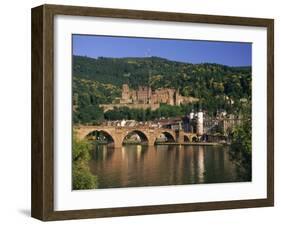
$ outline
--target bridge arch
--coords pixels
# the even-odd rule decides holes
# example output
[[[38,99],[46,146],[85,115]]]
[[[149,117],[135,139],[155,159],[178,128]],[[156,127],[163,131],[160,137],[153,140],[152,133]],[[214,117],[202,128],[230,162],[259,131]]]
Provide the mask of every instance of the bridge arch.
[[[186,143],[191,142],[190,138],[186,135],[184,135],[184,142]]]
[[[149,143],[149,136],[144,132],[140,130],[134,129],[136,130],[131,130],[126,132],[126,133],[122,139],[122,144],[124,143],[126,138],[135,134],[139,136],[141,144],[142,143]]]
[[[192,136],[191,140],[192,138],[192,142],[197,142],[198,140],[197,136]]]
[[[155,139],[155,142],[158,142],[156,141],[160,139],[158,138],[162,139],[161,135],[162,136],[164,135],[165,138],[164,139],[166,138],[167,139],[163,142],[176,142],[176,139],[174,134],[169,131],[160,131],[157,135]]]
[[[192,133],[185,133],[183,136],[183,142],[187,143],[190,142],[197,142],[198,140],[198,138],[196,134]]]
[[[103,142],[103,141],[108,143],[106,144],[115,144],[116,138],[115,140],[115,136],[111,134],[112,133],[106,130],[92,130],[88,132],[85,136],[86,139],[99,141]]]

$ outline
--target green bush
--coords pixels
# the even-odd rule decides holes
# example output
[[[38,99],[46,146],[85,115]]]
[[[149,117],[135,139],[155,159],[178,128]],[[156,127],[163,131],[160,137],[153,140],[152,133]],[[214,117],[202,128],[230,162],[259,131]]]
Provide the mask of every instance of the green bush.
[[[90,150],[92,149],[92,145],[86,140],[78,140],[74,135],[73,143],[72,158],[73,162],[77,162],[81,160],[88,161],[89,161],[91,157],[90,156]]]
[[[230,153],[233,161],[235,162],[238,167],[237,168],[238,177],[248,181],[250,181],[252,177],[252,131],[251,120],[247,120],[242,123],[242,124],[238,126],[233,130],[232,137],[232,141]]]
[[[88,141],[84,140],[78,140],[74,135],[73,143],[72,164],[72,187],[74,190],[89,189],[93,189],[98,188],[98,178],[90,172],[90,169],[88,163],[91,157],[90,152],[92,148],[92,146]]]
[[[98,180],[97,176],[91,174],[91,173],[88,166],[85,161],[78,161],[73,164],[73,170],[72,174],[73,182],[73,188],[74,190],[89,189],[93,189],[98,188]]]

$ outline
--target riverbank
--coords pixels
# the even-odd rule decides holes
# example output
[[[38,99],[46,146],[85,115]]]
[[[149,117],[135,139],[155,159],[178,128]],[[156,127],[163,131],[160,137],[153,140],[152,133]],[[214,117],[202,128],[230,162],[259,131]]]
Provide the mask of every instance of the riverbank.
[[[195,146],[217,146],[228,145],[224,143],[210,142],[187,142],[183,143],[169,142],[159,143],[161,142],[155,144],[158,145],[177,145],[190,146],[188,145]]]
[[[230,145],[226,143],[210,142],[186,142],[182,143],[174,142],[158,142],[154,144],[157,145],[176,145],[191,146],[189,145],[194,146],[217,146]],[[125,145],[142,145],[147,146],[147,144],[145,143],[139,143],[130,142],[122,144]]]

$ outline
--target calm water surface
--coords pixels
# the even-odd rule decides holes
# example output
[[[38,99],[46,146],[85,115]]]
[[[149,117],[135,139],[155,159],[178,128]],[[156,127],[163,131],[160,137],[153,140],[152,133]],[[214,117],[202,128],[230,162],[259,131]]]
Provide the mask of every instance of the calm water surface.
[[[90,168],[92,173],[98,176],[99,188],[127,187],[150,186],[173,185],[209,183],[236,182],[240,180],[237,178],[235,164],[230,161],[229,152],[229,147],[225,146],[196,146],[188,145],[184,146],[172,145],[157,145],[153,146],[131,145],[126,145],[119,149],[112,148],[105,145],[99,145],[94,148],[92,152],[92,159],[90,162]]]

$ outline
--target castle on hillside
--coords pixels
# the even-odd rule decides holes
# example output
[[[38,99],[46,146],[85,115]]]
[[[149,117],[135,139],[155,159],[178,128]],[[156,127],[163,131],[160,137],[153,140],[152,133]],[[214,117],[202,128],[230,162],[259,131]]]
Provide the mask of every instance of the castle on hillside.
[[[139,86],[137,90],[130,89],[128,85],[127,84],[123,84],[122,89],[122,96],[120,100],[121,105],[122,104],[157,104],[164,103],[170,105],[179,105],[182,103],[189,103],[195,100],[193,99],[195,98],[181,96],[177,90],[169,88],[158,89],[154,91],[152,91],[151,87],[145,86]]]
[[[179,94],[178,90],[170,88],[165,88],[153,90],[152,91],[151,87],[145,86],[139,86],[137,90],[132,89],[131,90],[127,84],[122,84],[122,91],[121,98],[117,98],[112,104],[105,104],[99,105],[106,111],[110,110],[116,107],[125,107],[143,109],[147,109],[149,108],[153,110],[159,108],[161,103],[170,105],[174,106],[177,105],[190,103],[199,101],[198,99],[193,97],[186,97]]]

